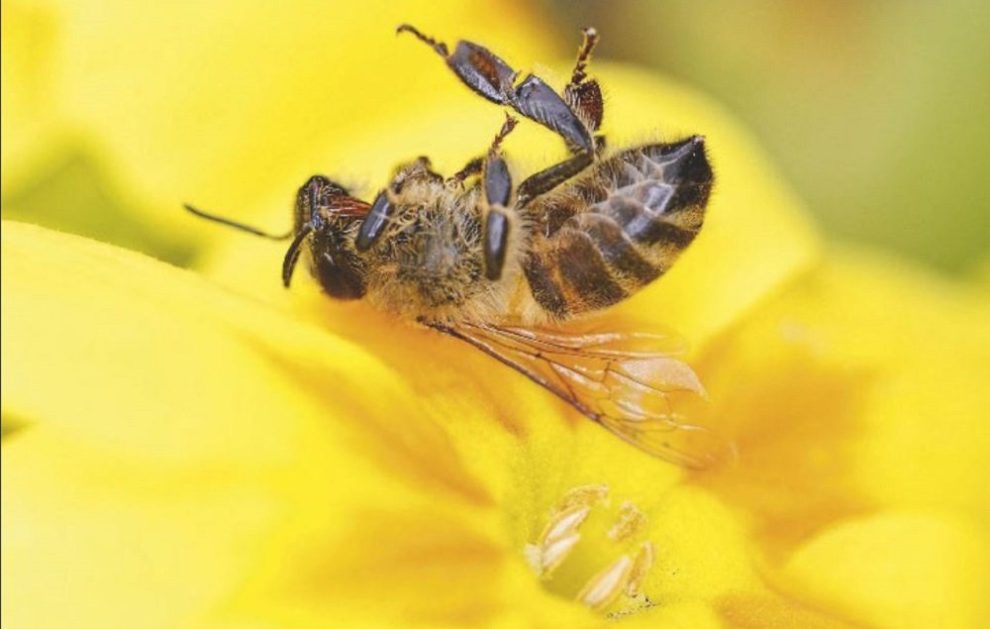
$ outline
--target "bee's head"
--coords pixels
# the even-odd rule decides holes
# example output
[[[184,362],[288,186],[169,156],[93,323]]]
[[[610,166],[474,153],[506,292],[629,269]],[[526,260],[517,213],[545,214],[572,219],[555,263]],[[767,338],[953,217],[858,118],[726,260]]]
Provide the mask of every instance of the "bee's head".
[[[284,258],[282,270],[283,282],[287,288],[304,245],[308,246],[313,274],[329,296],[340,299],[359,299],[366,293],[364,262],[355,248],[356,237],[370,209],[368,204],[350,196],[344,188],[325,177],[317,175],[310,178],[299,190],[296,198],[293,230],[285,234],[273,234],[253,226],[218,215],[209,213],[187,204],[185,208],[197,216],[242,231],[273,240],[292,240]]]
[[[340,299],[358,299],[365,295],[365,265],[354,245],[356,235],[368,210],[367,204],[350,196],[345,188],[319,175],[310,178],[298,191],[295,206],[294,238],[286,253],[283,264],[283,283],[288,286],[304,244],[308,244],[312,273],[329,296]]]

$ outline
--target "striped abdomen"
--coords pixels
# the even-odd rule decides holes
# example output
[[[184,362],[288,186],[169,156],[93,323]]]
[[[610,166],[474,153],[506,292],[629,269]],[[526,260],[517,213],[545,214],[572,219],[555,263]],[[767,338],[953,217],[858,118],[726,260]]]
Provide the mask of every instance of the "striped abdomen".
[[[533,225],[530,250],[523,267],[534,298],[552,317],[561,318],[610,306],[634,293],[664,273],[694,238],[702,226],[705,209],[713,179],[701,137],[696,136],[677,143],[651,145],[624,151],[591,167],[577,178],[549,194],[535,200],[525,209]]]

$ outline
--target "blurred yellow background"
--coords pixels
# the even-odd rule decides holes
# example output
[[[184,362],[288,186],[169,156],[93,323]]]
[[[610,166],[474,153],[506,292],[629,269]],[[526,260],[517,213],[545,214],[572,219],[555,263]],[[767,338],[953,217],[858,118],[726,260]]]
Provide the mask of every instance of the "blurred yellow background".
[[[990,55],[990,5],[973,1],[882,3],[810,0],[783,3],[766,0],[727,0],[716,3],[542,0],[537,2],[346,5],[306,2],[287,7],[261,3],[169,3],[168,9],[116,2],[3,2],[3,215],[108,240],[180,263],[190,263],[202,236],[176,227],[177,204],[187,199],[243,217],[264,203],[284,205],[296,184],[316,170],[376,179],[382,173],[354,173],[332,149],[335,140],[359,134],[369,121],[430,107],[430,82],[449,80],[432,64],[421,73],[392,72],[388,62],[410,52],[391,35],[392,21],[409,20],[449,40],[465,36],[492,45],[523,69],[572,57],[579,27],[593,23],[603,34],[597,58],[636,62],[709,92],[750,125],[826,231],[839,239],[877,244],[953,273],[964,273],[985,260],[990,246],[990,198],[983,186],[990,147],[990,84],[985,67]],[[281,200],[264,192],[282,188]],[[397,149],[393,161],[409,157]]]
[[[871,2],[820,0],[777,2],[770,0],[579,2],[560,0],[549,5],[561,17],[554,23],[568,31],[585,22],[597,24],[605,33],[599,55],[643,63],[711,92],[751,126],[827,231],[842,239],[876,243],[947,270],[964,271],[990,254],[990,195],[986,187],[990,140],[990,3],[962,0],[931,2]]]

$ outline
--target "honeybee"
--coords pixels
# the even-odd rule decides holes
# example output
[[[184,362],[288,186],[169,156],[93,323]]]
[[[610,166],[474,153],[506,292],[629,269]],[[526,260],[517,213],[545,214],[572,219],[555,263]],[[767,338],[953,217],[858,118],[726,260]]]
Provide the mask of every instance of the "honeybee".
[[[300,255],[306,252],[311,273],[329,297],[342,300],[365,299],[384,311],[464,341],[525,375],[620,437],[653,454],[689,467],[705,467],[724,453],[727,444],[710,430],[684,422],[671,402],[680,394],[702,394],[702,386],[689,366],[672,355],[663,336],[639,332],[594,330],[581,323],[582,317],[620,302],[660,277],[695,238],[702,226],[713,179],[702,136],[608,151],[600,131],[604,110],[600,86],[586,71],[599,34],[587,27],[570,81],[560,94],[533,73],[522,78],[502,59],[478,44],[460,40],[451,53],[447,45],[406,24],[397,28],[429,46],[470,90],[552,130],[564,140],[571,156],[515,184],[501,146],[518,122],[510,113],[486,152],[447,178],[434,171],[425,156],[398,167],[390,181],[369,204],[352,196],[344,187],[321,175],[311,177],[296,193],[294,229],[281,237],[186,205],[199,216],[264,237],[291,240],[282,265],[282,282],[288,287]]]

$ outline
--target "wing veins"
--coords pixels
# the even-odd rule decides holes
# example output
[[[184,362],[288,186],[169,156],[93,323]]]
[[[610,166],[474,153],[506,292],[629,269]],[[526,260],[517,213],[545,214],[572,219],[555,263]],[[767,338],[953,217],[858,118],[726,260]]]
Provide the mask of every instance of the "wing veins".
[[[620,357],[674,356],[681,350],[648,350],[638,351],[602,348],[603,345],[621,341],[653,342],[670,341],[670,336],[646,333],[596,333],[567,335],[541,328],[523,328],[511,326],[498,328],[502,333],[518,338],[524,342],[569,352],[578,351],[585,354]]]
[[[527,377],[625,441],[651,454],[690,468],[701,469],[720,459],[723,453],[735,454],[734,444],[706,427],[682,421],[672,406],[671,393],[700,393],[696,390],[674,380],[669,391],[636,378],[637,368],[628,373],[628,361],[656,358],[679,362],[668,353],[654,352],[633,352],[598,349],[599,345],[608,342],[655,340],[658,336],[615,333],[593,335],[600,343],[589,345],[583,342],[588,336],[569,337],[559,332],[545,334],[543,330],[472,323],[462,323],[455,327],[433,323],[431,327],[466,342]],[[662,405],[663,411],[651,410],[651,403]],[[658,373],[662,383],[665,372]]]

